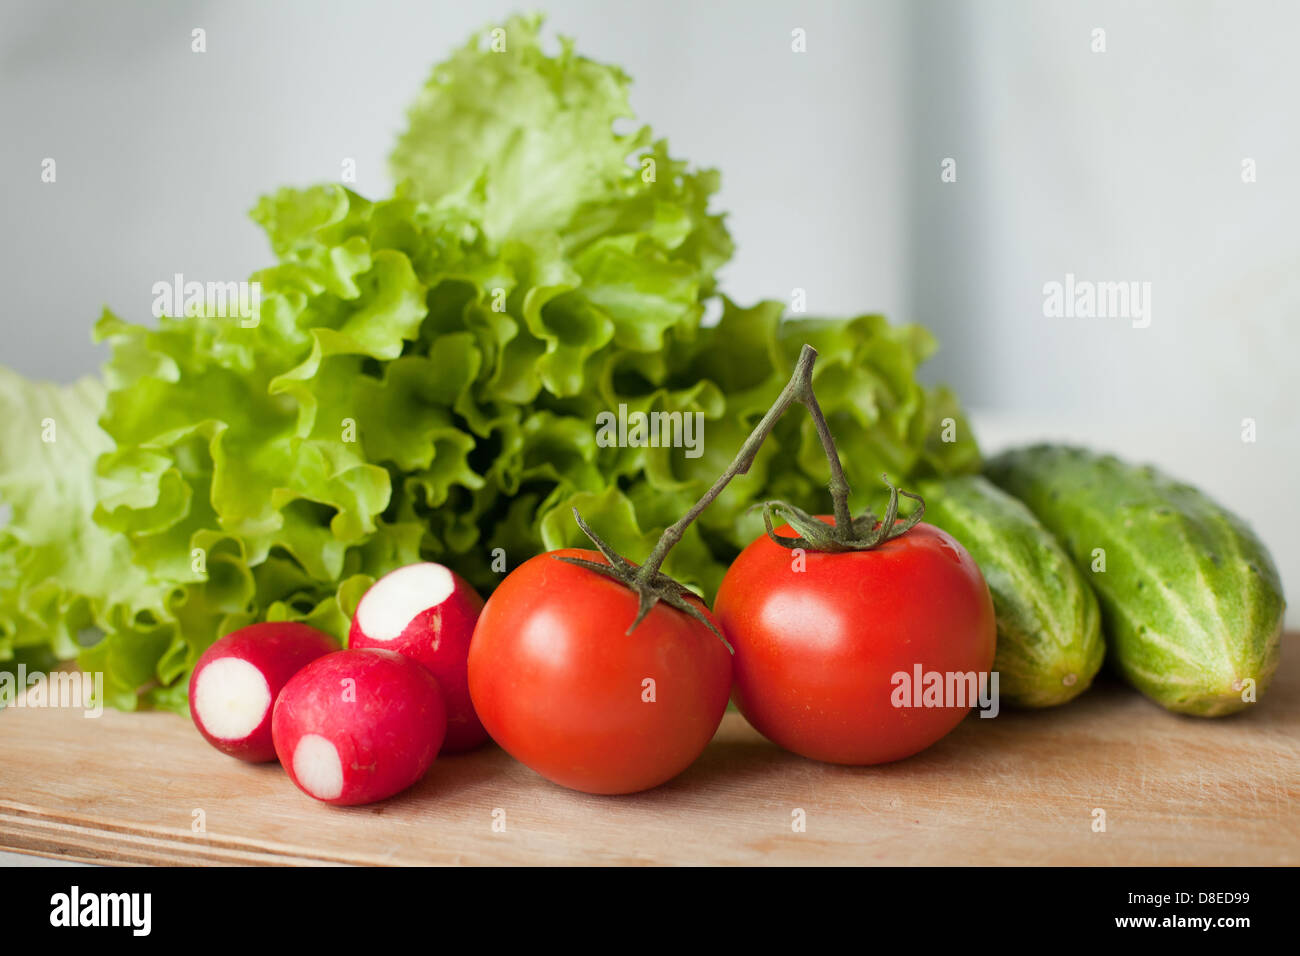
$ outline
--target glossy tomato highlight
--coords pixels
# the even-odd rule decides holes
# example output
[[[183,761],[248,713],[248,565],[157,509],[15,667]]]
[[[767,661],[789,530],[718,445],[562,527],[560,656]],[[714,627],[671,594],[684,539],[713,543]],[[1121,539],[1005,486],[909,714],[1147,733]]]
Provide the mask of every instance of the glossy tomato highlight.
[[[948,675],[989,674],[995,656],[996,628],[990,591],[974,561],[954,538],[934,526],[922,524],[869,550],[840,552],[792,552],[763,535],[748,546],[727,571],[715,602],[715,616],[734,648],[734,697],[737,707],[759,732],[782,747],[812,759],[841,764],[867,765],[902,759],[923,750],[950,732],[970,710],[945,697],[939,706],[917,706],[912,690],[916,675],[942,674],[946,693]],[[793,535],[788,525],[776,533]]]

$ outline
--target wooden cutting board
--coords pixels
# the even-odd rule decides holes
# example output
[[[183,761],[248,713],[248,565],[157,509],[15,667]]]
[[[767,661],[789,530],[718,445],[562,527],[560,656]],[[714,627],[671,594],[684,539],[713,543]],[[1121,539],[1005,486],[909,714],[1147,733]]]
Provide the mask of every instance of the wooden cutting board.
[[[318,804],[297,790],[277,766],[248,766],[211,750],[186,719],[171,714],[106,712],[96,720],[72,710],[10,708],[0,713],[0,848],[73,860],[125,864],[1288,864],[1300,864],[1300,646],[1293,635],[1284,641],[1283,664],[1274,685],[1258,706],[1230,719],[1208,720],[1171,715],[1120,684],[1105,680],[1071,705],[1045,712],[1005,711],[995,719],[972,717],[926,753],[894,765],[846,769],[811,762],[776,749],[731,712],[702,758],[679,778],[651,792],[625,797],[594,797],[553,786],[494,747],[437,762],[418,786],[380,805],[343,809]],[[1105,832],[1093,829],[1103,810]]]

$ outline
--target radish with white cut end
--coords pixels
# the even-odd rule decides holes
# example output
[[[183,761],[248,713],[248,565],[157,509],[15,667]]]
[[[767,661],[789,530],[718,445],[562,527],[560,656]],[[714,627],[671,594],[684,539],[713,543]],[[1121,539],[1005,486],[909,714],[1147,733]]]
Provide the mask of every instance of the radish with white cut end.
[[[400,792],[420,779],[438,754],[446,729],[446,712],[438,682],[425,666],[390,650],[354,649],[331,653],[308,665],[287,683],[275,705],[273,723],[275,749],[285,770],[300,789],[318,800],[339,805],[357,805],[381,800]]]
[[[466,580],[441,564],[424,562],[397,569],[376,581],[358,603],[349,634],[349,648],[380,648],[395,651],[422,663],[438,680],[447,707],[447,730],[443,753],[465,752],[485,742],[488,736],[476,714],[469,694],[467,664],[470,641],[484,601]]]
[[[306,624],[290,622],[267,622],[246,626],[218,640],[200,657],[189,683],[189,701],[192,718],[199,731],[217,750],[250,762],[266,762],[276,758],[271,729],[273,704],[284,686],[297,672],[312,661],[338,649],[337,643],[328,635]]]

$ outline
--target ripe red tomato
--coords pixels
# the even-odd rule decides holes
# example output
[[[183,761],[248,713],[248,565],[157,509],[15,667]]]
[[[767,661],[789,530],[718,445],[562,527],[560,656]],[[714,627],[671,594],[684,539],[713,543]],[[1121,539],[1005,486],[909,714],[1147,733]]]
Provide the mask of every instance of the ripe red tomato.
[[[597,551],[566,549],[533,557],[510,574],[491,595],[478,621],[469,649],[468,672],[470,695],[477,714],[493,739],[515,758],[552,781],[580,791],[602,794],[630,793],[654,787],[676,776],[697,758],[717,730],[725,710],[731,685],[731,654],[706,624],[659,602],[629,636],[625,632],[637,614],[638,598],[629,588],[590,570],[556,559],[561,554],[607,563]]]
[[[904,683],[893,675],[907,673],[909,685],[917,673],[988,674],[994,658],[996,633],[993,603],[981,573],[970,555],[947,532],[923,523],[869,551],[796,554],[762,535],[742,552],[724,576],[715,604],[715,616],[734,648],[735,704],[757,730],[778,745],[809,758],[833,763],[863,765],[897,760],[919,752],[950,732],[968,712],[969,706],[896,706]],[[778,534],[794,535],[787,525]]]

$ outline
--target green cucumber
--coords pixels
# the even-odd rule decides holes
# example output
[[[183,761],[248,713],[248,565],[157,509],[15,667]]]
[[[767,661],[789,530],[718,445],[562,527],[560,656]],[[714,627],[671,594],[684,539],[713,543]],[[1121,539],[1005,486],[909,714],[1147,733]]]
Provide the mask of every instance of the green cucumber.
[[[924,483],[920,488],[926,504],[925,520],[947,531],[963,545],[980,567],[993,598],[998,630],[994,669],[999,672],[1000,696],[1021,707],[1049,707],[1067,702],[1088,688],[1103,661],[1104,651],[1097,600],[1086,581],[1052,535],[1022,503],[977,475]]]
[[[1167,477],[1152,467],[1130,465],[1112,456],[1056,445],[1040,445],[1007,452],[986,464],[986,474],[1003,489],[1020,498],[1059,539],[1099,598],[1110,659],[1121,675],[1143,693],[1174,712],[1214,717],[1242,710],[1262,695],[1277,668],[1285,603],[1278,573],[1269,553],[1245,523],[1193,487]]]

